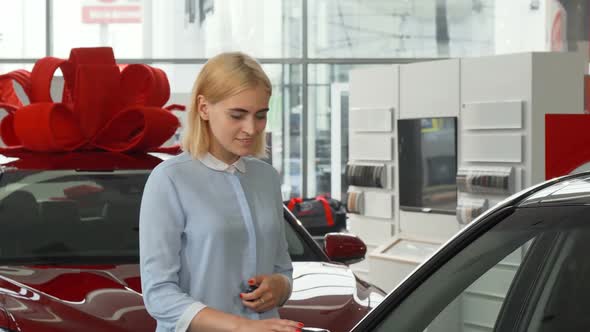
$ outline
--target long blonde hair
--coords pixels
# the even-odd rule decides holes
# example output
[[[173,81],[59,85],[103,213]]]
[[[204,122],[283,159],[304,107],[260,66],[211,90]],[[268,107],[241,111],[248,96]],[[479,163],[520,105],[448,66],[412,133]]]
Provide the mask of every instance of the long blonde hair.
[[[202,96],[209,102],[213,104],[251,88],[262,87],[271,95],[272,87],[269,79],[258,62],[250,56],[240,52],[226,52],[209,59],[200,72],[194,84],[187,119],[187,126],[183,133],[182,148],[195,158],[202,156],[208,152],[210,147],[211,133],[207,122],[200,117],[198,110],[198,97]],[[266,157],[266,142],[264,131],[254,141],[254,155],[258,157]]]

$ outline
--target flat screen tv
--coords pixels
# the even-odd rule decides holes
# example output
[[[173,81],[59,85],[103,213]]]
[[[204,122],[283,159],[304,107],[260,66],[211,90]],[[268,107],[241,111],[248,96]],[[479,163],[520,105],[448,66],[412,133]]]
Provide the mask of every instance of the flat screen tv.
[[[452,117],[405,119],[398,120],[398,153],[399,175],[399,191],[400,209],[410,211],[430,212],[456,214],[457,196],[456,176],[457,168],[456,118]]]

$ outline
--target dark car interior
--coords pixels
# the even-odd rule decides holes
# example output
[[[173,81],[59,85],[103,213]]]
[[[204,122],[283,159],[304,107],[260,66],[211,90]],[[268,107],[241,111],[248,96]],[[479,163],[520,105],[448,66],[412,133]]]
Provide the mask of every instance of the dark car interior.
[[[5,173],[0,184],[0,254],[4,263],[21,262],[58,263],[62,264],[91,261],[111,263],[122,262],[137,262],[139,253],[138,233],[141,196],[149,171],[129,171],[81,172],[72,171],[23,171]],[[289,221],[290,214],[286,211],[285,220],[292,226],[285,228],[290,255],[293,261],[327,261],[325,254],[309,239]]]
[[[571,250],[564,259],[558,271],[550,291],[547,302],[544,307],[540,326],[538,330],[540,332],[561,331],[565,330],[586,331],[590,330],[590,315],[588,315],[588,308],[590,308],[590,283],[587,278],[590,274],[590,261],[587,254],[590,253],[590,230],[586,229],[580,234],[572,234],[572,242]]]
[[[8,194],[0,200],[0,220],[3,228],[1,249],[3,257],[79,256],[117,256],[122,257],[137,254],[138,246],[137,236],[141,190],[132,192],[128,189],[142,187],[149,173],[139,174],[127,174],[117,175],[113,173],[106,177],[99,175],[77,174],[73,174],[46,176],[46,180],[35,182],[25,185],[20,189],[8,192],[8,187],[0,191]],[[11,173],[6,173],[3,179],[4,183],[9,183]],[[47,174],[51,172],[31,172],[31,175]]]

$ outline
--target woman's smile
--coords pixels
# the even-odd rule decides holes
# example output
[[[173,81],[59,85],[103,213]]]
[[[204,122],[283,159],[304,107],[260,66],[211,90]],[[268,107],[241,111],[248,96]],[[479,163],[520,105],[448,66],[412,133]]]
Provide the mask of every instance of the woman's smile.
[[[249,145],[253,144],[254,141],[253,138],[246,138],[242,139],[240,138],[236,138],[236,139],[240,144],[245,145]]]

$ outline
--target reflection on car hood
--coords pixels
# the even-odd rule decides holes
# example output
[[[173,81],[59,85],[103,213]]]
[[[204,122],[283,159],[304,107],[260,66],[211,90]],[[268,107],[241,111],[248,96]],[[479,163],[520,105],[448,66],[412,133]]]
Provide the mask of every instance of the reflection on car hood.
[[[293,276],[294,284],[291,298],[280,310],[281,317],[286,319],[301,320],[306,326],[326,328],[332,331],[348,331],[369,311],[383,300],[385,294],[378,289],[358,280],[347,266],[321,262],[294,262],[294,271]]]
[[[146,312],[139,289],[138,265],[133,265],[97,266],[92,268],[28,267],[0,267],[0,302],[18,323],[20,329],[24,331],[43,331],[47,329],[54,331],[83,331],[98,330],[109,331],[155,331],[155,323]]]
[[[13,317],[23,331],[42,331],[49,328],[53,331],[88,331],[90,326],[97,330],[120,331],[155,331],[155,323],[147,313],[142,301],[138,265],[134,264],[120,265],[86,266],[80,267],[38,266],[0,267],[0,302]],[[282,317],[295,319],[309,326],[329,328],[333,331],[347,330],[383,299],[384,295],[381,291],[357,280],[347,266],[318,262],[294,262],[294,281],[292,297],[280,311]]]

